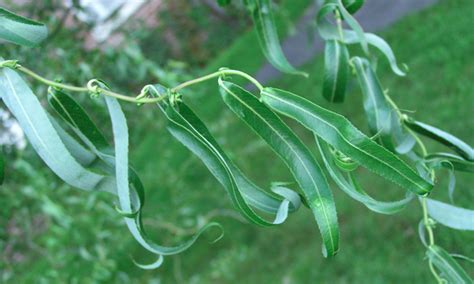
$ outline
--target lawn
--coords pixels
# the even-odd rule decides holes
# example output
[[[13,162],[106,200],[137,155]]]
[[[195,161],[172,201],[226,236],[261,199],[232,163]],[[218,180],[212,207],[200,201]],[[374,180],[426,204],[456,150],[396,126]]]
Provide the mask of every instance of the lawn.
[[[152,235],[167,244],[173,244],[176,237],[186,238],[187,231],[181,228],[190,228],[203,223],[211,213],[225,228],[225,238],[214,244],[209,244],[214,234],[210,231],[189,250],[177,256],[167,257],[162,267],[154,271],[143,271],[132,265],[131,256],[138,261],[145,262],[154,260],[135,243],[111,205],[104,196],[90,197],[86,207],[79,200],[68,208],[52,206],[50,202],[64,198],[86,198],[86,194],[80,193],[64,188],[44,203],[60,213],[56,216],[67,216],[53,221],[50,227],[33,239],[51,252],[53,260],[44,258],[37,251],[35,260],[14,269],[17,274],[12,283],[36,282],[40,279],[80,283],[98,281],[119,283],[128,281],[146,283],[432,283],[433,279],[424,258],[424,248],[418,239],[417,226],[422,212],[416,201],[400,214],[387,216],[374,213],[333,187],[341,230],[341,251],[334,259],[324,259],[321,253],[321,240],[312,213],[304,208],[281,226],[264,230],[242,222],[232,212],[231,204],[218,182],[210,175],[205,167],[182,146],[175,142],[165,130],[162,115],[153,120],[144,120],[136,131],[147,136],[133,137],[132,159],[146,185],[148,195],[145,216]],[[474,41],[472,9],[474,5],[470,0],[457,1],[445,1],[417,14],[406,17],[380,34],[392,45],[399,60],[411,67],[407,77],[397,77],[391,73],[385,61],[381,60],[378,70],[382,82],[399,106],[420,120],[447,130],[474,145],[474,125],[471,118],[474,105],[474,67],[472,60]],[[259,185],[267,187],[271,181],[292,181],[290,174],[269,149],[228,110],[220,100],[216,86],[211,83],[192,91],[186,100],[207,123],[217,139],[242,169]],[[340,106],[329,105],[321,99],[322,57],[318,57],[301,68],[311,74],[309,79],[293,76],[285,76],[270,85],[289,90],[346,115],[357,125],[365,130],[360,91],[353,83],[345,104]],[[221,66],[243,69],[253,74],[263,60],[255,36],[248,32],[203,71],[212,71]],[[438,226],[435,232],[437,243],[452,252],[474,256],[473,233],[459,232]],[[363,181],[370,192],[383,199],[403,195],[402,190],[368,174]],[[474,194],[471,188],[474,178],[458,174],[455,198],[459,205],[472,206]],[[445,200],[447,192],[445,178],[435,188],[434,197]],[[290,123],[309,145],[314,145],[310,133]],[[140,110],[148,114],[154,111],[153,106],[145,106]],[[57,228],[67,228],[67,234]],[[472,265],[464,267],[472,272]],[[61,270],[58,277],[53,270]],[[35,200],[33,193],[28,198]]]

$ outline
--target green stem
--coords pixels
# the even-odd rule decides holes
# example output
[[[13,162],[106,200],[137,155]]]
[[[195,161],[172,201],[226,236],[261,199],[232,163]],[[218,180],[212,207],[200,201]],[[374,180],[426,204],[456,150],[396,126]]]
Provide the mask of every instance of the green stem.
[[[17,63],[15,66],[1,66],[4,67],[8,67],[19,71],[49,86],[74,92],[94,92],[119,99],[128,102],[144,104],[160,102],[167,98],[166,94],[156,98],[142,98],[138,99],[135,97],[128,96],[114,92],[110,90],[96,86],[92,89],[88,87],[81,87],[65,84],[47,79],[27,68]],[[245,72],[229,69],[221,69],[219,71],[182,83],[177,86],[170,89],[173,94],[187,87],[218,77],[228,75],[236,75],[245,78],[257,87],[260,91],[264,88],[257,80]]]

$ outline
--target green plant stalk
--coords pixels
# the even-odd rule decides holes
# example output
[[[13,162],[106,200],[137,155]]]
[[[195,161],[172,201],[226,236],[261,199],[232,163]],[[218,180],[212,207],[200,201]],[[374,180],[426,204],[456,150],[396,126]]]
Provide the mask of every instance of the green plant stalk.
[[[1,67],[5,67],[17,70],[33,78],[38,81],[51,87],[62,89],[74,92],[85,92],[101,94],[107,96],[113,97],[120,100],[140,104],[156,103],[164,100],[168,97],[168,93],[156,98],[139,98],[123,95],[101,87],[96,85],[91,88],[90,86],[82,87],[65,84],[47,79],[43,77],[31,70],[19,64],[16,64],[12,66],[6,65]],[[236,75],[246,79],[256,86],[260,91],[264,87],[254,78],[248,74],[242,71],[222,68],[220,70],[210,74],[187,81],[180,84],[179,85],[169,89],[171,93],[175,93],[187,87],[209,80],[219,77],[229,75]],[[94,81],[92,80],[88,82]]]

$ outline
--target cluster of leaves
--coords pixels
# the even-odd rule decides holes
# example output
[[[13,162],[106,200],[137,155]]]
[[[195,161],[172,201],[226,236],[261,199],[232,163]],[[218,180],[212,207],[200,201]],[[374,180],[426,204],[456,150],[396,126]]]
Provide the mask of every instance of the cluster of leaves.
[[[323,240],[323,255],[334,256],[339,248],[339,231],[335,203],[324,171],[308,148],[279,116],[284,116],[294,120],[313,133],[325,167],[330,176],[343,191],[375,212],[390,215],[401,210],[417,195],[433,220],[455,229],[474,230],[472,211],[426,198],[433,186],[435,169],[443,167],[453,171],[474,172],[474,151],[469,145],[441,130],[414,120],[403,114],[383,90],[377,77],[369,46],[377,48],[385,55],[396,75],[403,75],[388,44],[376,35],[365,33],[351,14],[361,6],[360,1],[326,1],[318,13],[317,19],[319,32],[326,42],[325,59],[325,77],[323,95],[330,102],[343,102],[350,69],[356,74],[364,96],[364,106],[372,137],[365,135],[346,118],[287,91],[262,86],[251,77],[239,71],[223,69],[213,74],[181,84],[188,85],[219,76],[218,84],[222,99],[231,110],[264,140],[286,165],[299,186],[299,190],[292,190],[284,184],[275,184],[269,192],[250,181],[221,148],[203,122],[183,101],[177,88],[167,88],[161,85],[149,85],[135,102],[154,102],[168,122],[167,128],[174,137],[198,156],[225,189],[235,208],[247,221],[260,226],[272,226],[283,223],[290,213],[296,212],[302,204],[313,212]],[[105,191],[117,196],[118,201],[117,212],[123,216],[132,235],[147,250],[157,255],[157,261],[149,265],[138,265],[144,268],[157,268],[162,262],[163,256],[180,253],[190,247],[206,229],[220,225],[211,222],[201,228],[188,240],[174,247],[161,246],[148,237],[142,224],[141,213],[145,200],[145,191],[138,175],[128,161],[129,142],[127,122],[116,96],[110,96],[106,84],[97,80],[95,85],[84,89],[94,96],[103,94],[112,125],[113,147],[89,115],[66,91],[85,90],[66,85],[62,88],[40,78],[42,82],[52,85],[48,93],[49,107],[56,112],[55,117],[44,108],[17,71],[24,71],[16,61],[2,61],[3,68],[0,78],[0,96],[5,104],[18,120],[35,151],[53,172],[70,186],[89,191]],[[271,2],[267,0],[247,0],[263,50],[269,61],[282,71],[293,74],[303,74],[290,65],[284,56],[273,23]],[[436,275],[454,283],[471,281],[469,277],[447,252],[432,241],[432,220],[424,216],[420,231],[430,261],[441,274],[433,270]],[[44,26],[2,10],[5,31],[0,31],[1,38],[15,43],[32,46],[39,43],[47,34]],[[358,167],[363,167],[405,189],[405,198],[390,202],[375,200],[361,188],[353,171]],[[427,153],[423,144],[415,132],[433,139],[455,150],[459,155],[447,153]],[[258,97],[233,82],[230,74],[245,77],[258,87]],[[361,44],[364,56],[351,58],[346,47],[350,44]],[[398,156],[404,155],[416,165],[416,171]],[[335,15],[336,27],[327,19],[328,15]],[[342,21],[346,22],[352,30],[342,29]],[[425,230],[431,235],[429,241],[424,240]],[[421,152],[415,149],[417,142]]]

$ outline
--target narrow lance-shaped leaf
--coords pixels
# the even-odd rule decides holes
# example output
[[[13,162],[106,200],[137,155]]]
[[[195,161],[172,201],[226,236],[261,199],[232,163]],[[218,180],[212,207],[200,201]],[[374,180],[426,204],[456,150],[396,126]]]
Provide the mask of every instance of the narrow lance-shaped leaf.
[[[467,284],[473,283],[473,280],[467,273],[454,259],[451,255],[442,248],[436,245],[430,245],[427,250],[426,254],[428,258],[439,271],[441,274],[440,276],[448,282],[446,283]]]
[[[109,97],[105,97],[108,110],[111,118],[115,145],[115,167],[120,207],[123,212],[130,212],[139,207],[138,201],[134,197],[129,187],[130,181],[129,182],[128,155],[128,129],[126,119],[118,102],[115,98]],[[134,238],[146,249],[153,253],[160,255],[171,255],[179,253],[189,248],[206,229],[217,226],[220,227],[218,223],[209,223],[203,227],[194,235],[188,240],[177,246],[171,247],[159,245],[149,239],[142,225],[141,218],[141,211],[139,211],[131,217],[124,217],[127,225]]]
[[[440,143],[445,145],[449,147],[466,159],[470,161],[474,161],[474,149],[466,143],[453,135],[435,127],[415,120],[410,118],[404,120],[405,124],[413,130]]]
[[[454,229],[474,231],[474,210],[465,209],[442,202],[435,200],[427,198],[427,207],[429,215],[435,220],[440,223],[446,226]]]
[[[168,129],[175,138],[182,143],[201,159],[215,177],[224,187],[228,193],[235,207],[248,221],[261,226],[269,226],[282,223],[284,220],[279,217],[285,217],[288,213],[279,213],[280,210],[289,210],[280,206],[279,205],[275,220],[272,222],[267,221],[256,213],[249,205],[248,196],[253,201],[259,201],[254,205],[258,208],[265,204],[267,210],[271,208],[273,201],[263,196],[261,190],[248,180],[228,159],[212,137],[206,127],[194,113],[183,103],[179,103],[179,105],[174,106],[166,105],[166,114],[170,123]]]
[[[307,73],[297,70],[290,64],[285,56],[280,44],[273,17],[271,0],[246,0],[246,4],[251,14],[261,47],[267,60],[276,68],[282,72],[290,74],[295,74],[307,77]]]
[[[331,177],[341,190],[342,190],[352,198],[362,203],[371,210],[383,214],[394,214],[404,209],[408,203],[412,200],[414,195],[408,192],[404,199],[390,202],[378,201],[371,197],[356,184],[354,178],[355,178],[351,173],[352,182],[347,180],[337,167],[334,161],[331,157],[329,146],[326,142],[316,136],[315,135],[315,140],[323,161]]]
[[[324,63],[324,72],[323,91],[323,95],[329,102],[343,102],[344,100],[348,76],[349,68],[348,62],[349,60],[349,55],[346,46],[338,40],[329,40],[325,42]]]
[[[392,126],[391,128],[392,121],[391,116],[396,115],[393,109],[386,99],[381,85],[368,60],[359,57],[355,57],[351,59],[354,64],[358,79],[364,98],[364,108],[368,122],[369,127],[371,134],[376,136],[381,145],[388,149],[393,151],[394,147],[392,141]]]
[[[288,166],[303,192],[308,204],[314,215],[319,227],[322,236],[326,254],[330,256],[336,254],[338,249],[339,234],[335,204],[327,181],[320,167],[309,150],[286,124],[273,112],[250,93],[235,84],[219,79],[219,83],[221,90],[221,94],[225,102],[237,116],[241,119],[262,138],[263,138]]]
[[[85,190],[102,190],[114,193],[115,182],[113,178],[88,170],[78,163],[64,145],[53,126],[41,104],[26,83],[15,71],[8,69],[3,69],[0,74],[0,95],[8,108],[16,118],[31,144],[41,158],[56,175],[72,186]]]
[[[282,90],[271,88],[264,88],[261,93],[261,100],[271,108],[280,113],[294,119],[323,139],[329,144],[363,166],[377,174],[399,185],[403,188],[421,195],[427,194],[432,189],[433,185],[421,177],[415,172],[404,162],[392,153],[379,145],[366,136],[350,123],[345,117],[323,108],[303,98],[291,93]]]
[[[31,47],[36,46],[46,38],[48,33],[46,26],[43,24],[21,16],[15,14],[5,9],[0,8],[0,39],[1,39],[20,45]]]

